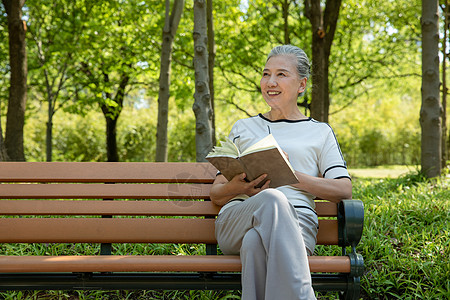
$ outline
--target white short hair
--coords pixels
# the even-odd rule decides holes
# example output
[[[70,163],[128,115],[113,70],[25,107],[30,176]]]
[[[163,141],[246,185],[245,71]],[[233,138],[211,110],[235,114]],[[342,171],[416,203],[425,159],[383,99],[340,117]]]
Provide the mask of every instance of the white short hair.
[[[280,55],[295,55],[297,63],[296,69],[300,78],[305,78],[309,79],[311,70],[310,62],[306,54],[303,50],[298,47],[291,45],[281,45],[273,48],[269,54],[267,58],[266,62],[272,57]],[[298,95],[303,97],[304,92]]]

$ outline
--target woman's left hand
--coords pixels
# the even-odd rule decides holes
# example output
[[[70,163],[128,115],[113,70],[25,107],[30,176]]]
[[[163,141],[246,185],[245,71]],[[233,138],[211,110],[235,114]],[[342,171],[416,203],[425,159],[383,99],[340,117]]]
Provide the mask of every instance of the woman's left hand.
[[[288,161],[289,161],[289,157],[288,153],[283,150],[281,150],[285,156]]]

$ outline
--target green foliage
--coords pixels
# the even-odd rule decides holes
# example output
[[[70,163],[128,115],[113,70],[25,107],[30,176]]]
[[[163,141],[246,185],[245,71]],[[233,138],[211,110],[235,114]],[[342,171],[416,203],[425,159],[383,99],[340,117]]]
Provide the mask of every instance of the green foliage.
[[[238,106],[253,116],[263,110],[267,109],[264,101],[261,96],[259,83],[261,78],[261,74],[267,55],[273,46],[286,43],[284,38],[285,34],[284,29],[285,22],[282,16],[282,1],[275,1],[271,2],[256,0],[248,2],[247,10],[239,9],[242,1],[227,1],[219,2],[216,14],[216,70],[216,99],[217,111],[228,109],[234,110],[233,106]],[[295,1],[286,1],[289,3],[288,34],[291,43],[300,46],[308,53],[310,52],[310,35],[306,33],[308,29],[308,22],[301,15],[302,6]],[[247,116],[238,109],[240,118]]]
[[[169,146],[168,161],[178,161],[183,162],[196,161],[195,134],[195,118],[192,113],[188,115],[182,115],[178,122],[174,121],[169,120],[170,124],[169,129]],[[172,114],[172,120],[175,118]]]
[[[366,271],[361,284],[367,297],[371,299],[447,299],[450,295],[450,267],[448,258],[450,257],[450,234],[448,225],[450,221],[450,204],[448,200],[450,196],[449,186],[450,180],[446,177],[437,180],[427,181],[419,174],[415,173],[395,179],[356,180],[354,191],[354,197],[363,200],[365,205],[365,225],[363,238],[357,250],[365,257]]]
[[[105,122],[100,112],[88,111],[84,116],[62,112],[54,116],[54,137],[53,141],[54,153],[54,161],[106,161],[105,136]],[[156,111],[152,106],[148,108],[126,108],[119,119],[117,131],[120,161],[152,161],[155,155],[156,125]],[[169,146],[168,161],[195,161],[195,121],[193,113],[185,113],[172,111],[169,117]],[[29,161],[45,161],[45,113],[29,116],[25,129],[25,152]]]
[[[74,116],[66,121],[62,127],[55,128],[55,157],[54,161],[63,161],[72,158],[68,161],[104,161],[106,156],[104,128],[100,122],[93,123],[87,122],[78,116]],[[87,115],[90,120],[90,116],[94,115],[92,118],[99,118],[91,113]]]
[[[183,111],[191,108],[193,101],[193,96],[195,88],[195,79],[193,61],[194,46],[193,37],[193,1],[185,1],[183,13],[178,28],[177,32],[174,38],[173,46],[170,82],[170,95],[175,98],[175,103],[170,103],[171,107],[176,104],[176,110],[180,110]],[[161,45],[157,45],[158,53],[160,57]],[[155,90],[155,94],[157,95],[159,91]]]
[[[353,167],[373,166],[383,164],[402,164],[415,165],[419,163],[420,153],[420,130],[416,120],[416,113],[418,109],[413,107],[415,101],[406,97],[402,99],[397,97],[385,102],[381,99],[369,98],[361,105],[351,107],[330,119],[348,164]],[[83,115],[72,115],[67,112],[55,115],[54,124],[54,141],[55,161],[105,161],[105,125],[101,114],[86,110]],[[139,100],[134,100],[127,104],[119,120],[117,131],[120,160],[125,161],[152,161],[155,153],[156,119],[156,104],[145,97],[139,101],[149,101],[149,108],[129,107]],[[192,111],[178,109],[172,97],[171,101],[172,109],[169,116],[169,161],[195,161],[195,123]],[[45,160],[45,112],[38,113],[39,108],[34,108],[34,112],[29,114],[25,132],[25,147],[28,160],[41,161]],[[222,109],[222,113],[217,122],[217,135],[219,140],[224,138],[235,121],[242,117],[238,111],[229,106]],[[398,110],[403,110],[402,120],[396,115]],[[364,109],[364,116],[359,112]]]
[[[418,164],[419,148],[418,104],[420,100],[417,80],[411,77],[398,77],[419,72],[417,39],[420,32],[416,23],[407,21],[418,17],[421,8],[417,1],[391,1],[380,3],[373,0],[362,1],[344,1],[331,56],[330,68],[331,80],[331,124],[335,129],[350,167],[384,164]],[[108,116],[117,117],[122,109],[121,103],[115,101],[120,80],[126,75],[130,77],[126,91],[124,111],[140,107],[152,107],[158,96],[158,73],[164,8],[162,1],[104,1],[100,2],[56,0],[35,1],[31,0],[26,2],[29,27],[28,42],[30,73],[29,108],[37,109],[26,113],[29,117],[45,108],[39,102],[48,91],[45,86],[43,70],[53,79],[57,79],[61,67],[67,62],[65,85],[59,94],[65,102],[64,111],[86,116],[100,104],[109,106]],[[310,25],[303,13],[303,1],[249,1],[246,7],[238,0],[214,1],[214,17],[216,52],[215,84],[216,134],[219,139],[225,137],[236,120],[268,109],[260,94],[259,87],[260,73],[268,51],[275,45],[286,42],[286,38],[309,53],[311,40]],[[192,2],[186,2],[182,20],[175,38],[171,79],[171,117],[169,133],[169,160],[193,160],[195,127],[190,109],[193,102],[194,84],[192,27],[193,23]],[[148,112],[142,111],[119,118],[118,132],[119,154],[122,160],[129,161],[151,160],[154,146],[154,123],[148,118],[137,121]],[[93,125],[98,134],[85,135],[98,141],[78,142],[70,146],[82,145],[80,151],[70,151],[62,145],[56,160],[104,160],[105,146],[102,125]],[[45,148],[42,141],[45,130],[31,119],[28,134],[37,143],[28,145],[28,160],[41,160]],[[62,125],[66,133],[74,131],[55,119],[55,131]],[[7,100],[7,85],[0,85],[0,96]],[[289,13],[287,20],[283,18],[283,6],[286,2]],[[75,135],[65,136],[61,141],[77,140]],[[100,121],[81,118],[79,122],[88,123]],[[37,50],[40,41],[43,52]],[[55,148],[60,143],[55,136]],[[399,116],[398,111],[407,112]]]
[[[362,101],[357,103],[338,114],[330,117],[330,122],[335,131],[345,158],[350,167],[356,167],[399,164],[408,165],[416,165],[420,163],[420,127],[417,118],[420,103],[419,94],[411,96],[401,88],[392,89],[393,95],[387,98],[379,94],[384,88],[374,89],[372,94],[361,97]],[[402,111],[400,117],[398,111]]]
[[[89,1],[79,0],[75,1],[57,0],[49,0],[39,1],[31,0],[26,2],[25,13],[28,25],[27,40],[28,70],[28,81],[30,88],[28,95],[28,102],[37,100],[51,103],[50,117],[59,109],[68,104],[72,105],[78,101],[79,83],[74,75],[80,71],[79,58],[79,42],[85,32],[86,23],[92,18],[92,6]]]
[[[404,85],[404,78],[415,78],[416,84],[421,72],[420,65],[420,23],[410,21],[420,19],[421,9],[420,1],[415,0],[385,1],[368,0],[362,1],[349,0],[343,2],[334,42],[330,59],[330,96],[332,103],[331,114],[336,113],[357,101],[361,103],[364,95],[379,88],[383,89],[382,94],[388,96],[391,88],[402,87],[404,91],[409,87]],[[415,93],[421,92],[416,86]]]
[[[67,64],[66,76],[69,84],[63,90],[71,100],[70,104],[75,107],[68,108],[73,112],[81,112],[86,104],[105,104],[111,108],[110,113],[115,117],[119,112],[121,105],[115,101],[120,81],[126,76],[129,78],[127,92],[151,82],[150,78],[157,78],[156,72],[150,72],[143,81],[142,75],[156,69],[153,65],[159,60],[153,46],[159,42],[160,19],[163,14],[163,7],[161,2],[131,1],[120,2],[114,1],[103,1],[98,3],[81,0],[74,1],[56,0],[47,0],[43,3],[38,1],[28,2],[33,41],[29,44],[30,62],[31,66],[38,65],[51,74],[60,69],[63,65]],[[37,77],[34,84],[39,91],[32,91],[31,95],[45,93],[42,77],[38,71],[31,73],[31,78]],[[42,45],[42,54],[35,50],[36,45]]]

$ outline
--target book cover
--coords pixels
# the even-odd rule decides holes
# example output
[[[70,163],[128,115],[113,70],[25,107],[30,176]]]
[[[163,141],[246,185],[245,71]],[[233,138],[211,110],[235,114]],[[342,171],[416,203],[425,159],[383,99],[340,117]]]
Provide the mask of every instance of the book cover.
[[[216,146],[205,158],[212,164],[229,180],[238,174],[246,173],[248,181],[251,181],[263,174],[268,174],[266,178],[259,186],[263,185],[265,181],[270,179],[270,183],[269,187],[273,188],[285,185],[298,183],[298,180],[291,165],[285,156],[272,134],[270,134],[246,149],[241,153],[235,144],[228,138],[225,141],[221,142],[221,146]]]

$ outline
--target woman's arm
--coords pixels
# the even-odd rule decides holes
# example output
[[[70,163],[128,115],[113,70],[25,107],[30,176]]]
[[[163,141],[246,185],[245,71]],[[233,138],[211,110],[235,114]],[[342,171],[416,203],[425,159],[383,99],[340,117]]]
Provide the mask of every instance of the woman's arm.
[[[262,175],[254,180],[250,182],[245,181],[246,173],[241,174],[237,175],[229,182],[223,175],[218,175],[215,180],[211,189],[210,193],[210,197],[213,202],[217,205],[221,206],[225,205],[228,201],[237,196],[243,194],[250,196],[252,196],[267,188],[268,188],[270,181],[268,180],[260,189],[255,187],[267,176],[266,174]]]
[[[321,199],[325,199],[336,203],[344,199],[352,199],[352,183],[349,178],[331,179],[319,177],[316,177],[296,171],[294,172],[299,180],[298,184],[291,185],[309,193]]]
[[[302,173],[298,171],[294,172],[300,182],[297,184],[291,185],[299,189],[307,192],[321,199],[325,199],[337,203],[344,199],[352,199],[352,183],[349,178],[329,179],[321,177],[316,177]],[[288,161],[289,160],[289,156],[286,152],[282,150]]]

